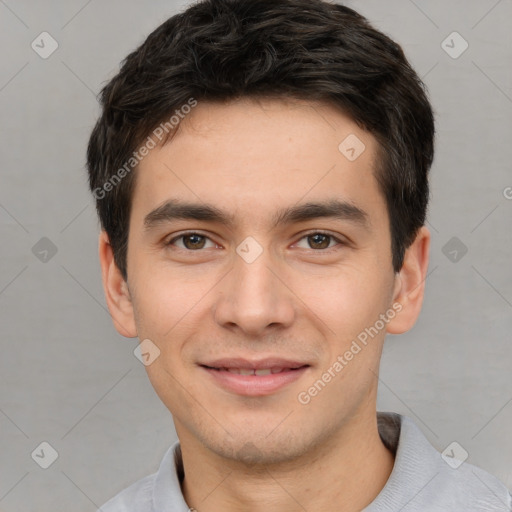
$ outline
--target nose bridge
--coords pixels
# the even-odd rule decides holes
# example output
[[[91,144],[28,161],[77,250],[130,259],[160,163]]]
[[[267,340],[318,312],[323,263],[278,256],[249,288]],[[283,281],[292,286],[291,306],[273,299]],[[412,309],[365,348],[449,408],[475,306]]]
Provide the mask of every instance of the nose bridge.
[[[287,326],[293,321],[294,311],[291,294],[276,275],[279,271],[279,265],[269,249],[258,243],[255,239],[248,237],[237,247],[232,270],[228,275],[216,307],[216,321],[224,326],[236,324],[239,328],[251,334],[257,334],[271,325]]]
[[[275,276],[270,270],[273,266],[270,255],[268,250],[264,250],[255,260],[248,260],[238,254],[235,260],[234,279],[235,277],[235,292],[238,300],[248,301],[245,306],[253,304],[255,309],[260,308],[264,305],[269,305],[275,295],[273,292]]]

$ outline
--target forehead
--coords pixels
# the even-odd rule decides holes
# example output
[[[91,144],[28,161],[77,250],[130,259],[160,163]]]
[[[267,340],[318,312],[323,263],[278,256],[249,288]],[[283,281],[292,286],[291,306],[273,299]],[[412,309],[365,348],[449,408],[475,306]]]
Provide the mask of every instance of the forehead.
[[[386,210],[374,176],[377,143],[373,136],[360,128],[347,116],[332,106],[299,100],[259,100],[244,99],[227,103],[199,103],[183,120],[177,133],[165,145],[156,147],[139,164],[133,201],[133,210],[143,216],[171,199],[214,205],[220,210],[250,217],[259,223],[268,212],[267,222],[275,222],[276,216],[286,206],[328,198],[336,198],[361,209]]]

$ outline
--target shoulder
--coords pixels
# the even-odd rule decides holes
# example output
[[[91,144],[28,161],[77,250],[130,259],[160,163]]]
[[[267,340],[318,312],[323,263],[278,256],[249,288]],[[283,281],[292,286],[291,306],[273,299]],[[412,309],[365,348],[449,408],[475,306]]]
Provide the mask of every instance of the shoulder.
[[[512,512],[512,495],[503,482],[483,469],[465,462],[455,469],[446,464],[441,464],[440,469],[433,480],[435,493],[443,497],[444,503],[451,509],[464,503],[468,511],[503,512]]]
[[[414,500],[433,511],[447,511],[463,509],[468,512],[512,512],[512,499],[509,491],[503,482],[484,470],[465,461],[467,454],[455,445],[450,450],[446,449],[441,453],[429,442],[416,424],[409,417],[404,417],[402,423],[404,435],[400,437],[400,441],[404,441],[403,451],[410,456],[411,452],[415,451],[417,468],[415,484],[421,488]],[[406,473],[403,480],[407,480]]]
[[[180,444],[177,440],[168,450],[164,456],[157,472],[139,480],[122,491],[99,508],[98,512],[188,512],[189,510],[181,492],[180,481],[182,474],[182,464]]]
[[[365,511],[370,512],[377,512],[400,510],[404,512],[417,512],[425,510],[432,512],[451,512],[455,510],[463,510],[467,512],[512,512],[512,498],[510,492],[503,482],[482,469],[463,461],[457,461],[457,450],[445,451],[443,456],[429,441],[411,418],[393,413],[378,413],[379,432],[385,445],[395,453],[395,465],[386,485],[377,498]]]
[[[152,495],[156,473],[144,478],[136,482],[125,489],[101,506],[98,512],[150,512],[152,509]]]

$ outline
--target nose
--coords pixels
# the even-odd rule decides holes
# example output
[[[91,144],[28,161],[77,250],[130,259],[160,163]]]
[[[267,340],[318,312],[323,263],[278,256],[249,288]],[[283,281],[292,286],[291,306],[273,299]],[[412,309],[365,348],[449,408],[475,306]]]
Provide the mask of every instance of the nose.
[[[292,325],[296,312],[294,305],[294,295],[284,273],[283,267],[274,261],[268,250],[263,250],[256,260],[251,262],[236,254],[234,258],[234,267],[221,282],[221,288],[215,306],[214,316],[217,324],[225,328],[242,331],[246,337],[257,337],[263,335],[267,330],[283,329]]]

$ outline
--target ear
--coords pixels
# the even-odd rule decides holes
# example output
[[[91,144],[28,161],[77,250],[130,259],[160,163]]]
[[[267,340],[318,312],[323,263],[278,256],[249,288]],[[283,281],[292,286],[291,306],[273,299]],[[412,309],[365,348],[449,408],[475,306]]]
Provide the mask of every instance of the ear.
[[[128,286],[115,262],[112,248],[109,241],[108,235],[105,231],[101,231],[99,238],[99,256],[102,272],[102,282],[108,308],[117,331],[123,336],[132,338],[137,336],[137,331],[135,323],[133,307]]]
[[[391,334],[401,334],[411,329],[415,323],[419,315],[423,302],[425,283],[429,260],[430,238],[430,231],[423,225],[418,232],[414,241],[406,251],[404,257],[404,261],[401,270],[395,276],[395,287],[394,291],[393,304],[397,304],[396,309],[398,313],[387,325],[387,332]],[[398,309],[398,304],[400,304],[401,309]]]

